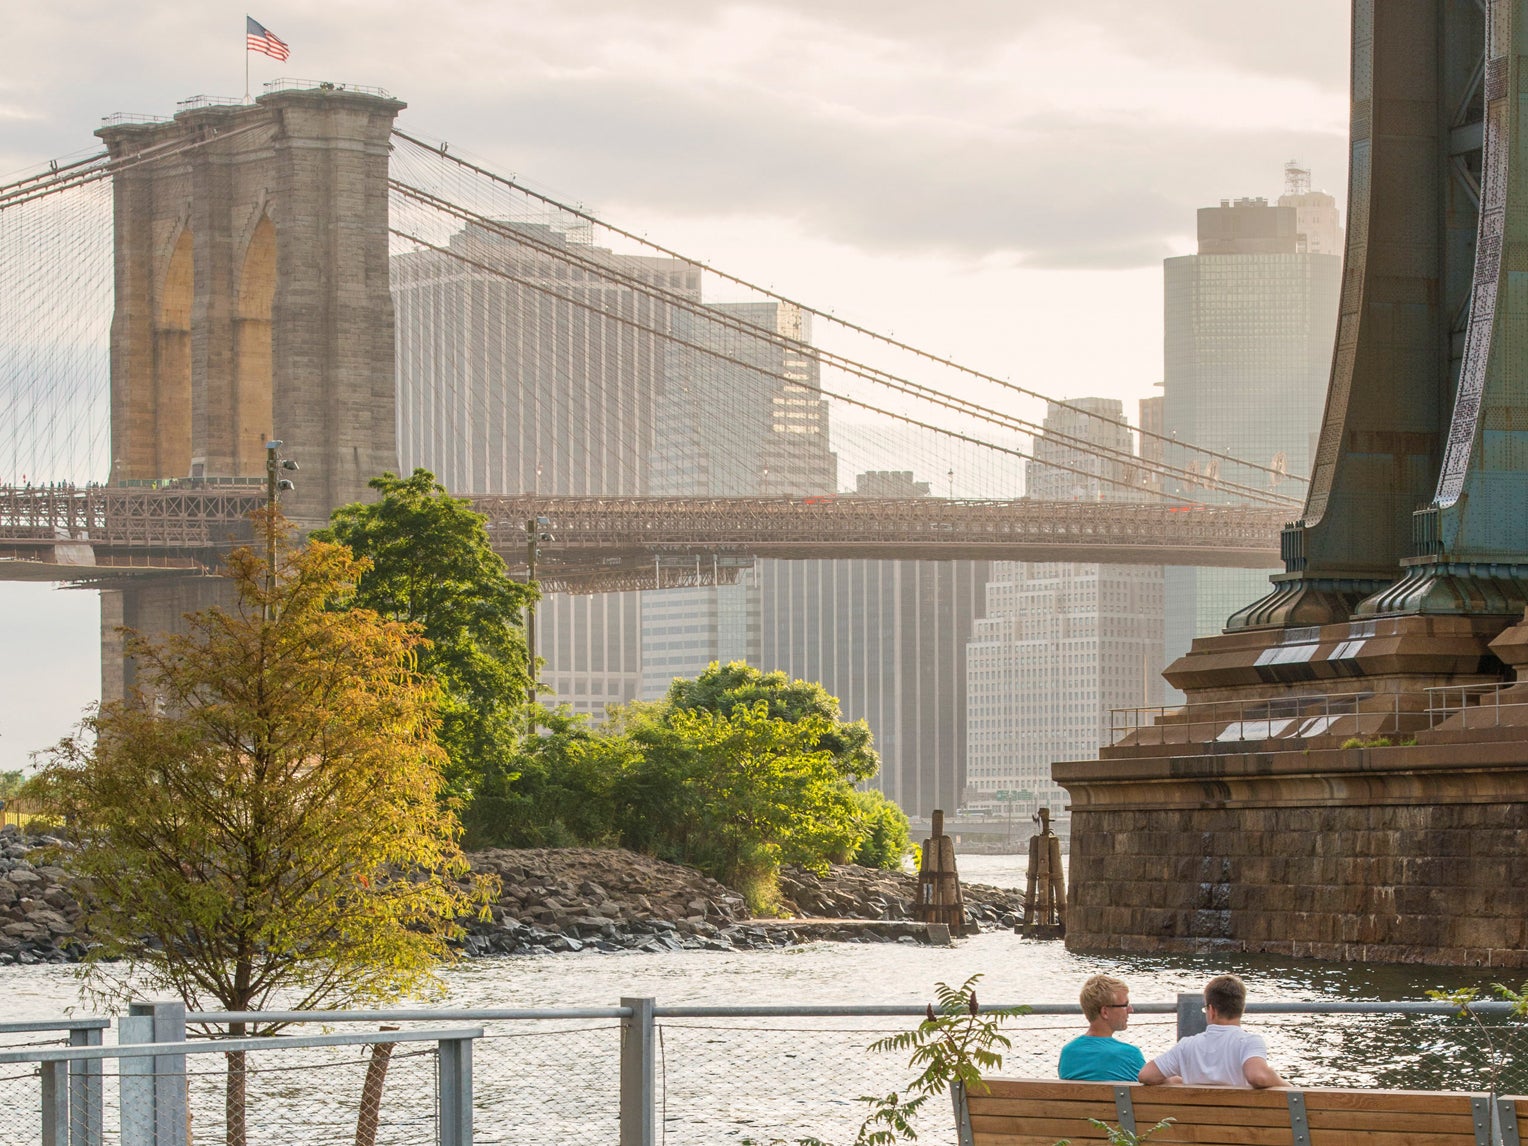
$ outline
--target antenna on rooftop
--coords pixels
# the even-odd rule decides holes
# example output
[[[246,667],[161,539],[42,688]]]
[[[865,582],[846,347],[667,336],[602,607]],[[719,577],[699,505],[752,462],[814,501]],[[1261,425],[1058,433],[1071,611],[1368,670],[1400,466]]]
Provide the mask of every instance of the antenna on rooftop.
[[[1285,186],[1285,195],[1296,196],[1309,194],[1311,185],[1311,173],[1309,168],[1301,166],[1298,161],[1293,159],[1286,162],[1284,166]]]

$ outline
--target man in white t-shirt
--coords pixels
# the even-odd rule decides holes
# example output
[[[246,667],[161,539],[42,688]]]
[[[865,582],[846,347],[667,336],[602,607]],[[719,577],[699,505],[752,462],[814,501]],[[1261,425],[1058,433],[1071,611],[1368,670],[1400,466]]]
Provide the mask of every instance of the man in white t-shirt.
[[[1186,1085],[1214,1085],[1249,1088],[1281,1087],[1287,1084],[1268,1064],[1266,1044],[1261,1036],[1244,1030],[1239,1024],[1245,1007],[1246,987],[1236,975],[1222,975],[1210,980],[1204,991],[1207,1028],[1204,1032],[1185,1038],[1141,1068],[1137,1081],[1148,1086],[1178,1081]]]

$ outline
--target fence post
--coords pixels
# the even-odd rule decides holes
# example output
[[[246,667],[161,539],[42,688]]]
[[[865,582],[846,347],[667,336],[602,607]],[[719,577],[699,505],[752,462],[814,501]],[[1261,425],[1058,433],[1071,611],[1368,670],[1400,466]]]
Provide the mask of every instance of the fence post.
[[[655,1067],[655,1000],[649,997],[622,997],[621,1007],[630,1009],[630,1016],[622,1020],[619,1146],[656,1146]]]
[[[471,1146],[473,1139],[472,1039],[468,1038],[439,1040],[437,1062],[440,1111],[439,1146]]]
[[[153,1131],[154,1127],[153,1058],[123,1055],[118,1061],[119,1086],[120,1146],[153,1146]],[[153,1042],[153,1020],[151,1016],[124,1016],[118,1019],[118,1045],[135,1045]]]
[[[98,1059],[70,1063],[69,1103],[70,1109],[70,1146],[101,1146],[103,1139],[103,1063]],[[69,1046],[102,1046],[102,1033],[100,1027],[72,1028],[69,1033]]]
[[[68,1063],[63,1061],[40,1062],[41,1082],[41,1146],[68,1146],[69,1112]]]
[[[1207,1029],[1207,1019],[1203,1011],[1204,1003],[1203,995],[1195,993],[1179,993],[1177,997],[1177,1036],[1179,1040]]]
[[[185,1055],[168,1055],[152,1057],[152,1075],[153,1146],[188,1146],[188,1093]],[[179,1001],[130,1004],[130,1015],[149,1018],[152,1024],[150,1041],[156,1043],[181,1043],[186,1040],[185,1005]]]

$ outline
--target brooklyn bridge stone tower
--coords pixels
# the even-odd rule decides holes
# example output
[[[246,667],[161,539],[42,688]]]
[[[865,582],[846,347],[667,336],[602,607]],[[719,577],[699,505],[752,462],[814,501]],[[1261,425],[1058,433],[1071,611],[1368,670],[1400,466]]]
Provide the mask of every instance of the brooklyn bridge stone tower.
[[[1101,761],[1058,764],[1055,775],[1073,794],[1071,945],[1082,948],[1258,951],[1346,959],[1528,965],[1528,864],[1518,843],[1528,822],[1528,642],[1528,150],[1528,0],[1354,0],[1348,246],[1327,405],[1305,512],[1283,534],[1284,569],[1269,594],[1229,618],[1223,635],[1201,640],[1166,672],[1191,703],[1103,751]]]
[[[304,529],[322,524],[334,507],[363,497],[369,477],[397,467],[393,305],[389,287],[388,166],[391,123],[405,104],[383,96],[326,85],[263,95],[252,105],[190,107],[167,122],[113,124],[98,131],[114,158],[131,160],[114,177],[116,306],[111,333],[112,482],[193,478],[210,483],[265,477],[267,440],[281,439],[285,455],[300,460],[300,481],[282,500],[282,510]],[[168,631],[183,613],[218,597],[217,579],[182,580],[103,595],[103,692],[110,697],[122,690],[122,661],[111,636],[119,622],[148,631]]]

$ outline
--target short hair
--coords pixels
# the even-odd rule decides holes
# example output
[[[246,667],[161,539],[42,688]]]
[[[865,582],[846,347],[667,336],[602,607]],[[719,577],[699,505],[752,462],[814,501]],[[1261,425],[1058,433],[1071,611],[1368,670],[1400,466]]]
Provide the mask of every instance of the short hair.
[[[1128,993],[1128,985],[1120,979],[1099,973],[1086,980],[1080,994],[1080,1001],[1085,1017],[1091,1022],[1099,1018],[1104,1007],[1114,1005],[1114,994],[1123,991]]]
[[[1204,993],[1206,1004],[1212,1007],[1219,1016],[1228,1019],[1239,1019],[1244,1011],[1246,999],[1246,987],[1242,980],[1235,975],[1227,974],[1212,978],[1205,986]]]

